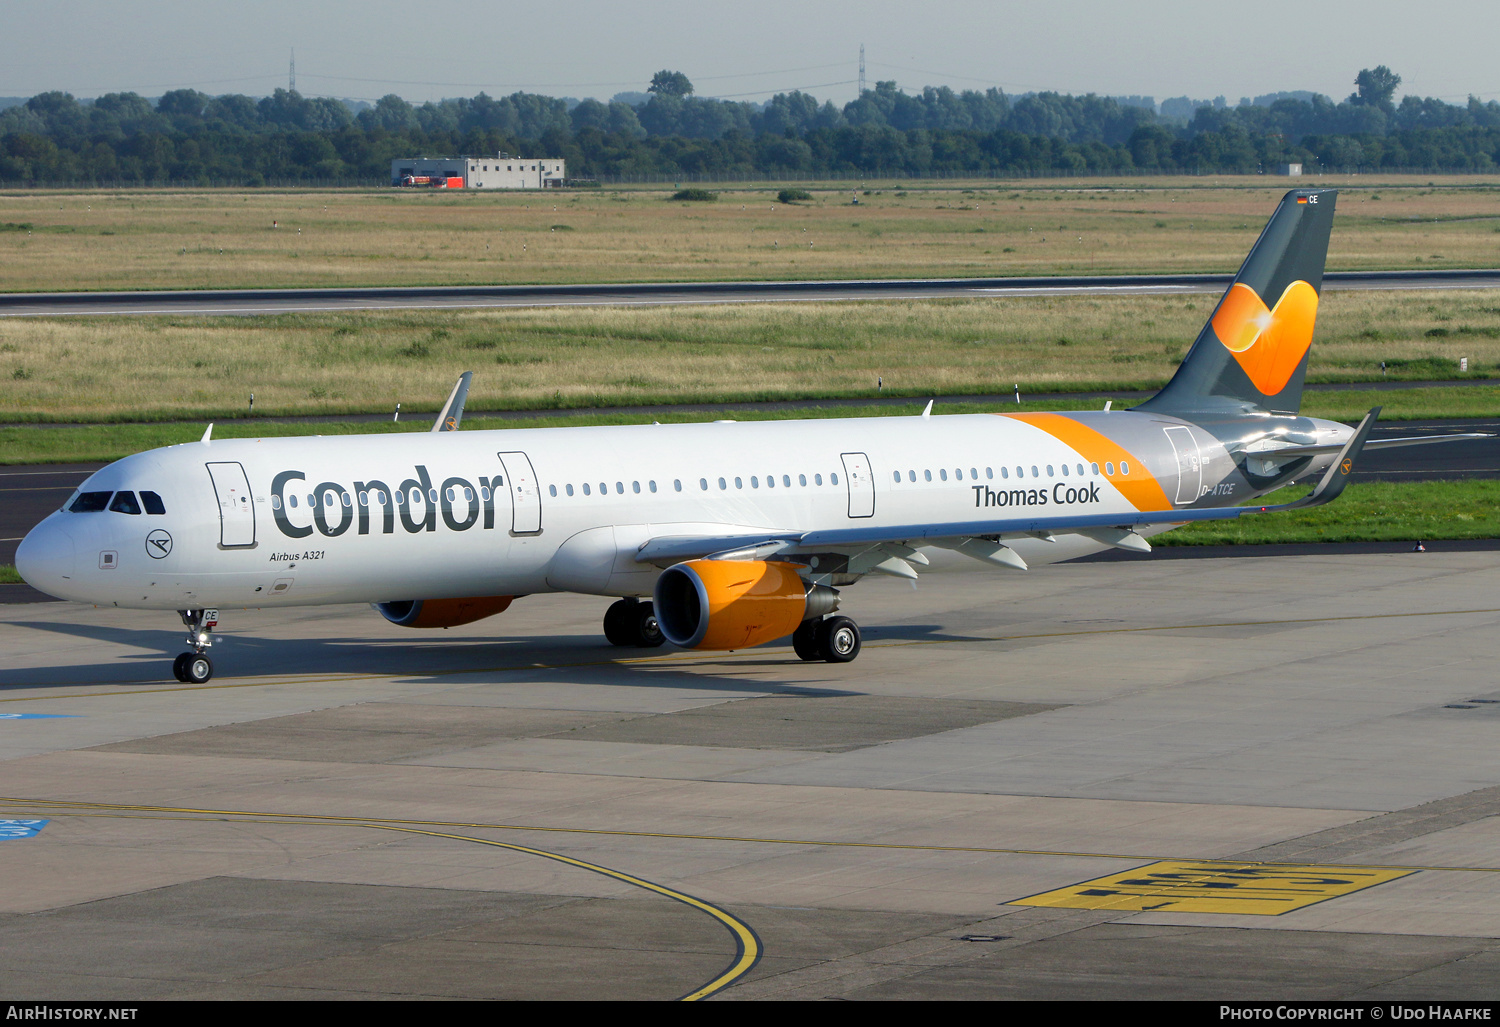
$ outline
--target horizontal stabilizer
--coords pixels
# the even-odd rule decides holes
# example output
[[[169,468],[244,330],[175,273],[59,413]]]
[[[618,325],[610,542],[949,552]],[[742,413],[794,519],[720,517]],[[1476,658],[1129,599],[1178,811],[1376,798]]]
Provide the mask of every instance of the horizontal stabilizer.
[[[1458,433],[1453,434],[1380,439],[1367,441],[1362,449],[1368,451],[1496,437],[1488,433]],[[1295,458],[1315,456],[1335,452],[1342,448],[1342,443],[1289,446],[1252,453],[1257,458]]]

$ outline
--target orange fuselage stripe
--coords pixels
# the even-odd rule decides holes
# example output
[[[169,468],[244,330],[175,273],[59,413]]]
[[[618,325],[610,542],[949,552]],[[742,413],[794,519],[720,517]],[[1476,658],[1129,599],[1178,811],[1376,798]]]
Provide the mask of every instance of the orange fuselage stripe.
[[[1109,482],[1139,511],[1167,510],[1173,507],[1161,485],[1149,471],[1144,461],[1106,436],[1065,415],[1054,413],[1021,413],[1000,415],[1025,422],[1051,435],[1080,454],[1087,462],[1099,464],[1102,470],[1108,462],[1116,465],[1116,474],[1108,477]],[[1132,470],[1129,475],[1119,474],[1120,464],[1128,464]]]

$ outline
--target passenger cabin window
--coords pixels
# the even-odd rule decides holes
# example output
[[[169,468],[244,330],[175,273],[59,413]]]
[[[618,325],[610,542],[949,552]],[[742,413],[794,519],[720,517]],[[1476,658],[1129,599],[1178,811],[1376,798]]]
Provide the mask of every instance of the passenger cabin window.
[[[821,474],[815,474],[814,479],[816,485],[821,486],[823,482]]]
[[[97,512],[104,511],[108,505],[113,492],[108,491],[80,493],[69,508],[70,512]]]
[[[1001,471],[1001,475],[1002,479],[1008,479],[1009,475],[1008,468],[1002,466]]]
[[[574,488],[572,484],[567,484],[565,487],[566,494],[570,497],[574,495]]]
[[[798,478],[799,480],[799,484],[804,487],[807,485],[807,479],[805,474],[799,474]]]
[[[133,515],[141,514],[141,508],[134,493],[129,491],[121,491],[116,493],[113,501],[109,507],[110,511]]]
[[[939,474],[941,480],[946,481],[948,480],[948,475],[946,469],[940,469]]]
[[[556,497],[558,493],[555,485],[549,485],[549,495],[552,497]],[[468,490],[466,490],[466,497]]]
[[[791,487],[791,480],[789,475],[782,475],[784,487]]]
[[[933,481],[932,474],[930,470],[924,470],[923,474],[926,481],[929,482]]]
[[[166,511],[162,499],[157,493],[149,491],[141,491],[140,498],[147,515],[164,515]]]
[[[587,482],[582,485],[583,492],[585,496],[591,495],[591,491],[590,486]]]
[[[840,482],[836,473],[830,473],[830,483],[836,485]]]
[[[1130,471],[1128,463],[1123,460],[1120,465],[1121,475],[1129,475]]]
[[[674,490],[677,492],[681,492],[683,489],[682,483],[680,479],[674,479]]]

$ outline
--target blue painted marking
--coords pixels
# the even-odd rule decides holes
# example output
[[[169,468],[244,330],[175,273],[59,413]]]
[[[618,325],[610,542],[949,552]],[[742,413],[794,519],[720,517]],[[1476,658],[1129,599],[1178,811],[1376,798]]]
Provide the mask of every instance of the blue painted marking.
[[[0,840],[9,839],[22,839],[36,836],[50,821],[46,819],[0,819]]]
[[[0,720],[21,720],[74,718],[82,715],[43,714],[23,713],[13,713],[11,714],[0,714]]]

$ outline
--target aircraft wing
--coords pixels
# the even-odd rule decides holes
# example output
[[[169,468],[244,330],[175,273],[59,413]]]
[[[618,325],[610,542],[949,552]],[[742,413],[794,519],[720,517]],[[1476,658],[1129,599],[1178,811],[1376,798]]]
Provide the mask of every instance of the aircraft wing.
[[[768,532],[749,534],[655,537],[638,549],[635,561],[665,567],[681,561],[706,558],[747,560],[833,552],[860,557],[865,568],[850,572],[878,571],[904,577],[916,577],[909,564],[927,562],[912,546],[936,545],[957,550],[981,560],[1026,569],[1020,557],[1000,544],[1006,539],[1076,533],[1119,548],[1148,553],[1150,546],[1135,530],[1142,527],[1239,518],[1243,516],[1319,506],[1334,500],[1343,490],[1380,412],[1378,407],[1370,411],[1309,495],[1292,502],[1274,505],[1144,511],[1129,513],[991,518],[953,523],[845,527],[805,531]]]

